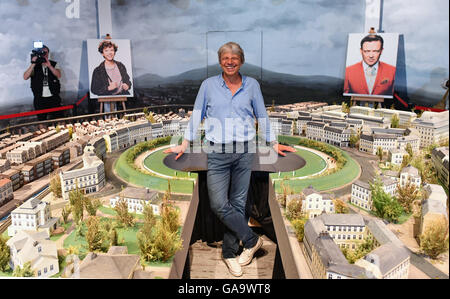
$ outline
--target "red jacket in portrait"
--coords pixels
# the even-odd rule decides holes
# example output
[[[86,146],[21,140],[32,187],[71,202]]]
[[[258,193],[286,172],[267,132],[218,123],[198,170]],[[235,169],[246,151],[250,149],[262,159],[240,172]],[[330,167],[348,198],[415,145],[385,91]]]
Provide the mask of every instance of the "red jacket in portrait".
[[[361,94],[370,95],[366,81],[365,76],[363,65],[362,61],[357,63],[346,68],[345,78],[344,83],[344,93],[355,94]],[[387,95],[392,96],[393,94],[394,81],[395,77],[396,67],[379,61],[379,66],[376,78],[374,84],[373,88],[372,95]]]

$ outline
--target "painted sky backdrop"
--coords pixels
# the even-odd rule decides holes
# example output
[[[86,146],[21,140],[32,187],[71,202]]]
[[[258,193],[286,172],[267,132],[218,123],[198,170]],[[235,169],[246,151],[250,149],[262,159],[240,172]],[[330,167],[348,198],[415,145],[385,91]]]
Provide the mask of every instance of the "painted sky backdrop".
[[[348,33],[362,32],[364,28],[365,0],[230,0],[226,1],[210,0],[112,0],[113,38],[131,39],[134,77],[150,73],[163,77],[174,76],[187,71],[206,67],[207,61],[211,64],[217,50],[213,39],[225,31],[232,32],[247,42],[246,49],[247,61],[268,71],[299,76],[326,76],[343,79],[344,75]],[[34,40],[39,39],[50,47],[53,59],[57,60],[63,72],[62,85],[64,102],[71,104],[88,91],[87,60],[85,40],[97,37],[97,14],[95,0],[81,0],[80,19],[69,19],[66,15],[67,4],[65,0],[9,0],[0,2],[0,16],[2,20],[0,31],[0,107],[23,104],[32,104],[32,95],[28,82],[21,77],[29,64],[29,54]],[[439,83],[449,75],[449,0],[411,0],[406,6],[403,0],[383,0],[383,27],[384,32],[395,32],[403,35],[404,49],[403,61],[406,75],[402,82],[407,85],[408,95],[419,102],[425,95],[432,95],[427,101],[438,101],[444,92]],[[207,32],[211,39],[206,40]]]

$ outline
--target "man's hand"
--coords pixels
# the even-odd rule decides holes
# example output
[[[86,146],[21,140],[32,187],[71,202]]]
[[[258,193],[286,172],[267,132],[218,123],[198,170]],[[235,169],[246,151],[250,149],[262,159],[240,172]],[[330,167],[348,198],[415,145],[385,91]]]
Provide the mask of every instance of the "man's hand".
[[[47,60],[43,63],[41,64],[43,65],[50,68],[51,64],[49,60],[47,59],[49,58],[44,58]]]
[[[287,155],[283,152],[285,151],[292,152],[296,152],[296,149],[290,146],[287,146],[276,143],[276,144],[273,145],[273,148],[278,154],[282,156],[286,156]]]
[[[179,154],[175,157],[175,160],[178,160],[184,153],[189,145],[189,141],[187,140],[183,140],[182,144],[177,146],[172,147],[165,150],[163,153],[167,154],[170,153],[175,153]]]
[[[130,88],[129,87],[126,83],[122,83],[122,89],[126,91]]]

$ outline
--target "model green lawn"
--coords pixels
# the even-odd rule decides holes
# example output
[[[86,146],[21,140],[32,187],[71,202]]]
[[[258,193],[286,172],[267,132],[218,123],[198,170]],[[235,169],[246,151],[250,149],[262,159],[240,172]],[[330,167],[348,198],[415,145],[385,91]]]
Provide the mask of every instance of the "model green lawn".
[[[119,176],[126,181],[132,184],[153,189],[153,190],[166,191],[168,187],[168,179],[151,174],[147,174],[143,173],[127,163],[126,158],[127,153],[132,149],[129,149],[123,153],[115,163],[114,169]],[[177,193],[188,194],[192,194],[194,185],[193,181],[189,180],[184,180],[170,179],[171,188],[172,192]],[[161,165],[157,168],[161,168],[166,167],[163,165],[162,158],[155,163],[156,164]],[[185,175],[179,174],[186,179],[187,174]],[[174,176],[174,171],[172,171],[172,176]],[[152,166],[152,168],[156,166]]]
[[[337,188],[353,181],[360,174],[360,166],[347,153],[331,145],[326,145],[341,152],[347,161],[343,168],[332,174],[326,176],[326,170],[323,175],[315,176],[309,178],[288,180],[290,178],[296,178],[317,174],[327,166],[325,160],[318,155],[310,151],[303,149],[297,149],[297,153],[306,160],[306,165],[302,168],[292,172],[281,173],[279,177],[287,180],[281,180],[275,182],[275,188],[277,192],[281,192],[280,183],[282,182],[290,187],[294,192],[299,192],[307,186],[311,185],[319,191],[323,191]],[[192,194],[194,182],[185,178],[196,178],[196,174],[191,173],[189,177],[188,173],[171,169],[164,165],[163,160],[166,155],[161,148],[153,153],[144,160],[144,164],[153,171],[162,175],[173,177],[171,184],[172,192],[187,194]],[[163,191],[167,190],[168,184],[168,179],[149,173],[147,174],[143,173],[127,163],[125,158],[128,151],[125,151],[116,162],[115,169],[118,175],[125,180],[133,184],[157,190]],[[300,139],[299,137],[285,136],[280,136],[279,141],[295,145],[297,145]],[[272,179],[278,179],[278,173],[271,174]]]
[[[334,173],[327,175],[326,172],[316,177],[302,179],[300,180],[285,180],[275,181],[274,186],[277,193],[282,193],[282,189],[280,185],[282,183],[296,193],[311,185],[318,191],[324,191],[334,189],[350,183],[359,176],[360,170],[359,164],[344,151],[336,147],[329,145],[328,146],[342,153],[342,154],[346,160],[346,162],[343,168]],[[284,136],[279,136],[279,142],[295,145],[299,144],[300,137]]]
[[[117,228],[118,238],[121,246],[126,246],[128,250],[128,254],[133,254],[140,255],[140,250],[138,245],[137,236],[138,231],[142,227],[143,223],[136,222],[133,227],[128,228],[124,227]],[[77,236],[77,230],[75,229],[64,241],[63,245],[66,249],[71,246],[78,248],[80,258],[84,260],[84,258],[88,252],[88,245],[86,240],[84,236]],[[170,260],[164,263],[162,262],[147,262],[146,265],[153,266],[159,266],[170,267],[173,259],[173,256]],[[84,235],[87,231],[87,227],[83,222],[83,229]],[[101,222],[107,221],[109,219],[102,216]]]
[[[170,176],[176,178],[185,178],[196,179],[198,174],[174,170],[166,166],[163,162],[164,158],[168,155],[163,153],[164,149],[161,149],[154,152],[147,157],[144,161],[144,165],[148,168],[155,172],[163,175]]]
[[[306,162],[305,166],[297,170],[288,172],[281,172],[279,177],[278,173],[274,173],[270,175],[272,179],[283,178],[297,178],[312,175],[318,173],[324,169],[325,169],[327,165],[324,159],[315,153],[301,148],[296,148],[296,153],[303,158]]]

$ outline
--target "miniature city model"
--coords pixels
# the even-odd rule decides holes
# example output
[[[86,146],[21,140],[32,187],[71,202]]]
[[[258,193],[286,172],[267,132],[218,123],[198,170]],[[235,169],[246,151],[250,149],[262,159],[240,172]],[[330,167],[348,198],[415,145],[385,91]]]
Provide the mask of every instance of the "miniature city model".
[[[5,243],[10,259],[0,267],[0,276],[83,278],[179,278],[174,269],[179,266],[181,253],[190,252],[190,278],[230,278],[223,264],[207,263],[207,256],[216,254],[215,249],[200,240],[192,244],[182,238],[188,233],[187,217],[198,194],[198,173],[168,168],[163,162],[163,150],[180,138],[187,126],[191,113],[174,107],[175,112],[161,114],[145,110],[118,118],[110,118],[78,123],[62,123],[54,127],[3,132],[0,137],[0,242]],[[448,278],[448,228],[449,112],[424,112],[420,117],[414,113],[390,109],[328,104],[316,102],[302,102],[267,108],[271,126],[279,141],[294,146],[306,164],[298,170],[270,173],[273,194],[292,253],[295,273],[286,273],[286,278],[360,279],[413,278]],[[272,272],[261,270],[273,267],[277,245],[265,237],[266,253],[257,257],[256,264],[248,269],[243,278],[272,278]],[[167,248],[157,248],[152,240],[163,235],[168,238]],[[262,225],[251,218],[249,224],[254,228]],[[171,225],[165,226],[169,219],[174,219]]]

